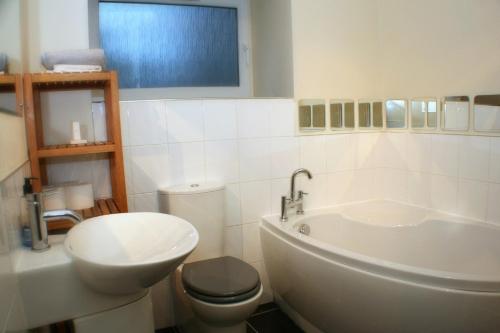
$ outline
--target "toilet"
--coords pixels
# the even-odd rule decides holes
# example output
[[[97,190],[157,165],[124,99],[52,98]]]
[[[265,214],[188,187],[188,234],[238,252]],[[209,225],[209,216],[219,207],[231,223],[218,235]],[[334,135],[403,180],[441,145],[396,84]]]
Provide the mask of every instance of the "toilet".
[[[169,187],[159,190],[159,203],[161,212],[177,216],[189,221],[198,230],[200,239],[196,249],[176,271],[171,280],[174,291],[174,308],[176,324],[184,332],[189,333],[193,332],[209,333],[213,332],[226,333],[246,333],[246,320],[256,309],[259,304],[263,290],[258,272],[250,265],[237,258],[224,255],[225,195],[225,185],[218,183],[200,183]]]

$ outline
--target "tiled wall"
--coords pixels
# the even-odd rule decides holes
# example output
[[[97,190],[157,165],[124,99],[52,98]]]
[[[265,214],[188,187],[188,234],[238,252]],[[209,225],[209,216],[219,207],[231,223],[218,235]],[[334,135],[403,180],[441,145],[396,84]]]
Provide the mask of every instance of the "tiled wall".
[[[295,102],[291,100],[269,99],[268,100],[196,100],[174,101],[170,100],[126,102],[121,103],[122,122],[125,150],[127,189],[131,211],[158,211],[157,188],[175,184],[215,180],[227,183],[227,218],[225,230],[225,247],[226,253],[243,259],[254,265],[266,279],[261,253],[258,224],[261,216],[279,211],[280,196],[289,194],[289,176],[298,167],[308,168],[314,175],[313,181],[301,180],[303,190],[310,193],[306,203],[306,208],[325,206],[333,202],[346,202],[356,198],[369,199],[375,197],[376,189],[374,185],[375,173],[374,165],[368,163],[372,145],[380,135],[375,133],[299,137],[295,137]]]
[[[356,201],[385,198],[411,203],[484,220],[500,222],[500,210],[495,203],[500,193],[500,138],[435,134],[415,134],[404,132],[373,132],[310,136],[295,136],[296,103],[292,100],[274,99],[252,99],[247,100],[166,100],[121,102],[121,112],[128,198],[131,211],[158,211],[157,189],[176,184],[216,180],[226,183],[227,205],[225,235],[225,252],[249,262],[258,269],[264,280],[267,293],[263,301],[270,301],[269,285],[262,259],[258,226],[261,215],[279,212],[280,196],[289,194],[289,178],[293,170],[299,167],[308,168],[315,177],[310,181],[302,176],[299,187],[309,194],[305,202],[306,209]],[[83,166],[79,164],[62,164],[50,166],[57,169],[49,170],[49,179],[69,180],[86,175],[102,195],[110,192],[106,187],[108,174],[105,161],[94,159]],[[102,136],[97,130],[103,123],[102,110],[94,108],[94,129],[96,138]]]
[[[22,191],[23,177],[28,176],[30,171],[27,163],[20,168],[1,182],[0,183],[0,332],[17,332],[19,327],[23,327],[24,314],[17,280],[13,270],[16,260],[15,255],[16,249],[20,247],[20,234],[21,222],[26,220],[26,210],[22,200]]]
[[[385,198],[394,199],[459,215],[483,221],[496,222],[500,223],[499,194],[500,196],[500,137],[467,136],[453,135],[394,133],[384,133],[377,143],[377,150],[381,152],[381,163],[384,181],[383,194]]]

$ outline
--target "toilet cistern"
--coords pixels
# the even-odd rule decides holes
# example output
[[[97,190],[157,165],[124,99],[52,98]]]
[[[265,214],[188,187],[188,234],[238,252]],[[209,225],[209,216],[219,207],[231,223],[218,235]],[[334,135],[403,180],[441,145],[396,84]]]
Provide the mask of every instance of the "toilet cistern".
[[[304,214],[303,207],[303,201],[304,195],[308,194],[300,190],[299,190],[296,197],[295,188],[295,181],[297,176],[303,174],[307,175],[308,179],[312,179],[312,175],[310,171],[303,168],[301,168],[294,171],[291,177],[290,198],[283,196],[281,198],[281,221],[284,222],[288,220],[288,209],[297,207],[296,213],[300,215]]]

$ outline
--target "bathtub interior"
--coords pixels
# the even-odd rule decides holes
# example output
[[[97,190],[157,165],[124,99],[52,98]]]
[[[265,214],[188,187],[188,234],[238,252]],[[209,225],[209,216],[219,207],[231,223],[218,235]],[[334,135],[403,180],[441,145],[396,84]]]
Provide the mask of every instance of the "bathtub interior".
[[[309,237],[337,249],[372,258],[381,263],[395,263],[430,270],[470,276],[479,276],[500,279],[500,228],[490,224],[468,220],[426,209],[389,201],[374,201],[347,205],[333,209],[317,211],[289,223],[296,230],[298,225],[306,223],[310,228],[310,234],[300,237]]]

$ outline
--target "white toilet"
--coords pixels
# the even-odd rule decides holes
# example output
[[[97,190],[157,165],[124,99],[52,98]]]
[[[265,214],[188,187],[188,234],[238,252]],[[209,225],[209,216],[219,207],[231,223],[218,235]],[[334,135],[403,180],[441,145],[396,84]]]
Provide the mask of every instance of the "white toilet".
[[[255,310],[259,304],[263,289],[258,272],[250,265],[236,258],[224,256],[225,192],[224,185],[217,183],[205,183],[176,186],[159,190],[160,211],[183,218],[192,223],[199,232],[200,240],[196,249],[178,269],[172,280],[174,291],[174,305],[176,324],[185,333],[197,332],[242,333],[246,332],[246,325],[245,321]]]

